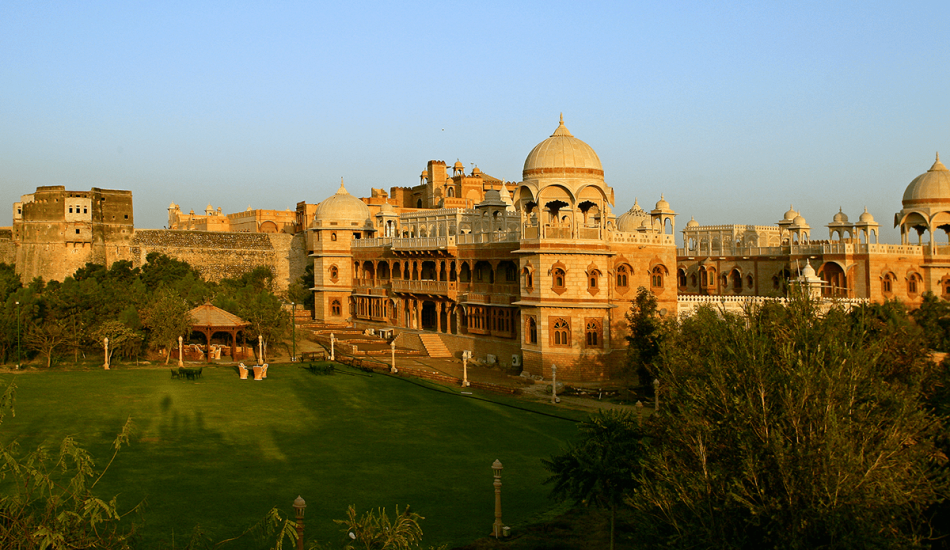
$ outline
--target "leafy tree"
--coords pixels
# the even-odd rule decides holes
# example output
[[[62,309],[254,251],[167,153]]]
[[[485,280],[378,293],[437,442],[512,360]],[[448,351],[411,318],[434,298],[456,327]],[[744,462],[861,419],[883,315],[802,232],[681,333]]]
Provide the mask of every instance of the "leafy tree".
[[[555,498],[572,500],[577,504],[593,505],[610,511],[610,550],[614,549],[616,510],[638,485],[637,479],[645,447],[641,431],[628,411],[602,409],[579,426],[581,438],[579,442],[570,444],[566,452],[541,462],[552,475],[544,483],[554,485],[552,493]]]
[[[640,385],[649,388],[655,372],[654,364],[659,355],[663,332],[663,323],[659,315],[656,296],[650,291],[643,287],[639,287],[635,299],[626,315],[626,319],[629,327],[629,334],[626,338],[628,345],[628,361],[629,369],[637,373]]]
[[[267,355],[267,345],[282,344],[290,329],[290,317],[283,307],[282,300],[273,293],[273,274],[268,267],[258,267],[236,279],[227,279],[221,282],[223,292],[215,296],[214,305],[239,316],[251,324],[245,332],[245,337],[252,340],[257,340],[259,336],[263,337],[265,344],[265,356]],[[266,357],[260,359],[266,363]]]
[[[118,352],[119,356],[128,358],[136,354],[144,341],[144,337],[142,333],[131,328],[119,320],[106,320],[98,325],[92,334],[96,342],[104,342],[105,337],[109,339],[109,361],[111,364],[113,355]]]
[[[44,322],[32,325],[27,332],[24,339],[24,344],[26,348],[35,351],[46,359],[46,364],[47,368],[51,368],[52,358],[56,351],[66,343],[69,335],[68,331],[65,325],[62,321],[55,319],[49,319]]]
[[[923,404],[922,391],[930,361],[918,331],[894,314],[893,307],[869,308],[848,314],[836,309],[821,316],[811,301],[794,298],[788,306],[768,305],[739,316],[704,308],[669,331],[661,346],[658,372],[664,405],[649,421],[656,448],[644,465],[643,484],[629,502],[646,515],[662,542],[677,547],[757,548],[871,548],[916,547],[927,537],[921,532],[923,511],[946,494],[947,481],[933,461],[944,460],[933,442],[940,429],[940,419]]]
[[[942,300],[929,291],[923,295],[923,300],[919,307],[911,313],[915,322],[922,330],[928,345],[931,349],[945,352],[950,350],[950,302]]]
[[[57,452],[51,452],[42,448],[23,454],[15,442],[0,446],[0,478],[4,479],[6,489],[0,495],[0,540],[5,548],[39,549],[54,548],[67,548],[128,549],[135,536],[135,525],[120,521],[123,517],[138,510],[137,506],[125,512],[120,511],[115,497],[107,501],[94,493],[95,487],[111,465],[121,447],[128,444],[132,426],[129,418],[113,443],[114,454],[103,470],[97,471],[92,457],[70,437],[64,439]],[[15,389],[12,383],[0,397],[0,424],[8,411],[12,413]]]
[[[173,287],[178,282],[190,274],[197,280],[201,278],[199,272],[186,262],[172,258],[157,252],[151,252],[146,257],[146,263],[141,270],[141,279],[150,291],[156,291],[160,286]]]
[[[191,325],[191,320],[188,314],[189,310],[187,303],[175,292],[165,287],[161,287],[153,293],[151,299],[141,314],[142,323],[149,331],[149,338],[153,345],[157,347],[163,346],[167,349],[165,364],[168,364],[173,346],[179,336],[187,336]]]
[[[313,264],[309,263],[306,268],[304,274],[296,281],[291,284],[288,289],[288,299],[295,302],[301,307],[312,312],[314,307],[314,294],[310,289],[314,287],[314,279]]]

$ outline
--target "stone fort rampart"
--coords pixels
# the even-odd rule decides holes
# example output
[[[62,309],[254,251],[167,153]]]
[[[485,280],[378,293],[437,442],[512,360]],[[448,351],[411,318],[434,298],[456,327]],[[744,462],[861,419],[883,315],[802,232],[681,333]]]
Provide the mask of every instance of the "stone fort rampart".
[[[0,263],[15,264],[16,251],[11,229],[0,229]]]
[[[160,230],[135,230],[129,245],[128,259],[136,266],[144,265],[147,255],[153,251],[187,262],[198,270],[206,280],[217,281],[226,278],[237,277],[259,266],[268,266],[274,271],[276,283],[279,289],[284,290],[304,273],[307,261],[305,234],[211,232]]]

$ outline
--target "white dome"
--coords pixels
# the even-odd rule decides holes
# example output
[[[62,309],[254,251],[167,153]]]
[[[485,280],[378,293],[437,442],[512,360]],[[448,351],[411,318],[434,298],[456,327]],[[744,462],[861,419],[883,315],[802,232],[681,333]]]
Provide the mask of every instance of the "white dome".
[[[919,207],[932,207],[940,209],[946,208],[944,201],[950,200],[950,172],[940,160],[938,153],[935,162],[930,169],[913,180],[905,190],[902,201],[904,208]]]
[[[623,232],[636,232],[642,227],[644,223],[650,219],[650,215],[640,207],[637,198],[629,211],[617,218],[617,230]]]
[[[525,160],[523,171],[523,180],[551,177],[564,178],[594,178],[603,181],[603,170],[599,157],[589,145],[573,136],[564,125],[562,116],[558,127],[551,136],[534,147]]]
[[[326,199],[319,204],[314,215],[314,227],[321,227],[329,226],[332,221],[342,228],[363,227],[372,227],[370,209],[365,203],[347,192],[341,179],[340,189],[334,195]]]

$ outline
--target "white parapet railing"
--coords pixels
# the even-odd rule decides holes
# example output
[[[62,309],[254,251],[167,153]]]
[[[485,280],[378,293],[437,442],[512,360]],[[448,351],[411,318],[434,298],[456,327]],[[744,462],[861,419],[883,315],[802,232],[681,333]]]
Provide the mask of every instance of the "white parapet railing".
[[[683,317],[689,317],[702,307],[710,307],[717,311],[722,311],[732,313],[743,313],[750,307],[760,307],[768,303],[775,303],[783,305],[788,304],[788,299],[783,297],[743,296],[712,296],[682,295],[678,298],[678,316]],[[849,310],[869,303],[869,299],[861,298],[821,298],[819,307],[823,313],[834,307],[839,307]]]

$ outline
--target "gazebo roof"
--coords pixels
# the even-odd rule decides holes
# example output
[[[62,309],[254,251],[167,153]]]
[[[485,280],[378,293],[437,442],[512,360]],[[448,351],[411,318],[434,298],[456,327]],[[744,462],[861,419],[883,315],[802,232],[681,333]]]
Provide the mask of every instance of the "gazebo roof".
[[[189,311],[189,315],[192,320],[192,327],[212,327],[225,329],[232,328],[243,328],[250,324],[237,316],[210,304],[203,304]]]

